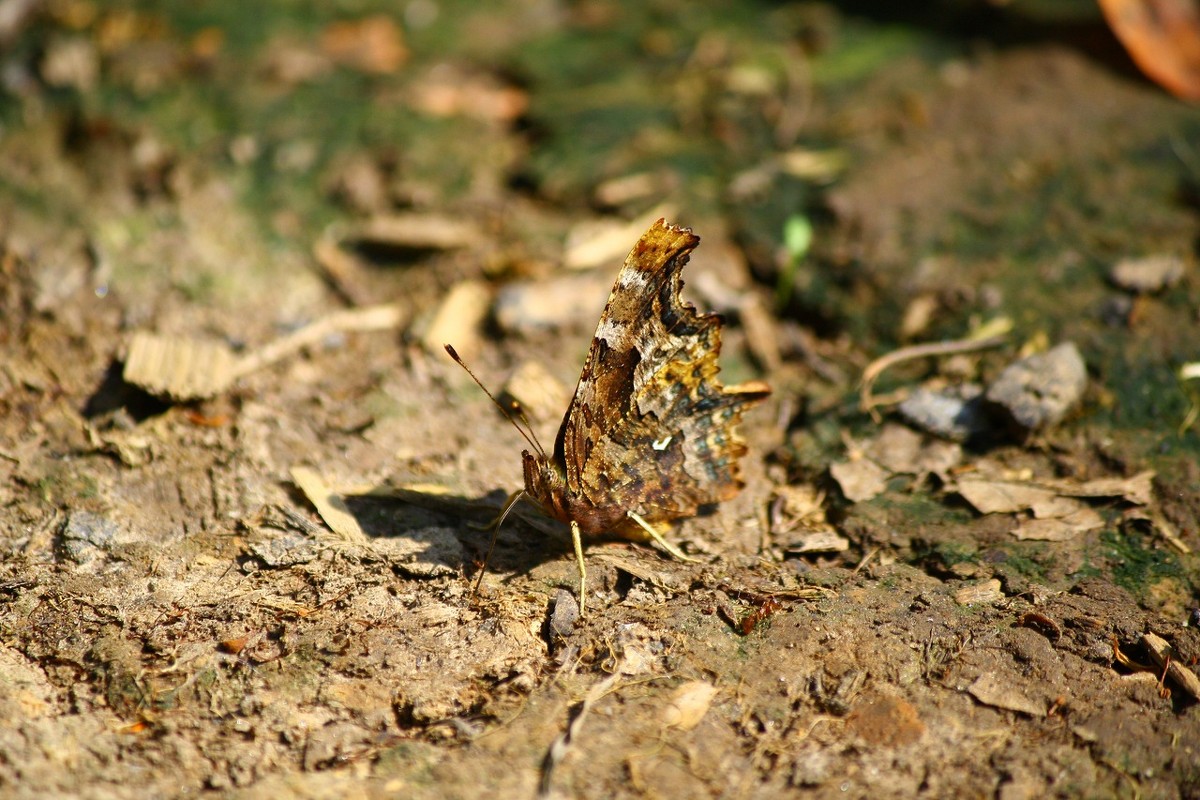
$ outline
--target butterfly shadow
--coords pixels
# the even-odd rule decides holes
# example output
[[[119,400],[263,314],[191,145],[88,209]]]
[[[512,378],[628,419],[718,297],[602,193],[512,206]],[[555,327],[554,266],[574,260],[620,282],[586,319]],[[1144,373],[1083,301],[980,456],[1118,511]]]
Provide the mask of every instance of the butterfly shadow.
[[[474,576],[487,559],[486,570],[496,574],[525,574],[544,563],[571,553],[571,541],[568,527],[546,517],[526,501],[518,502],[496,534],[496,543],[490,559],[488,553],[494,532],[489,526],[504,506],[507,496],[499,489],[474,498],[460,495],[387,486],[365,494],[342,496],[342,503],[371,542],[372,548],[391,563],[397,571],[411,577],[431,577],[453,574]]]

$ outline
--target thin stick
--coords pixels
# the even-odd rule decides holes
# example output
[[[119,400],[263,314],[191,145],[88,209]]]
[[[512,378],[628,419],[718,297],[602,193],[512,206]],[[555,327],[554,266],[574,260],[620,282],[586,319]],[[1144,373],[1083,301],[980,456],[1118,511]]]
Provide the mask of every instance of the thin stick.
[[[970,339],[917,345],[901,348],[876,359],[864,369],[860,394],[860,407],[874,416],[876,403],[872,391],[874,383],[885,370],[899,363],[925,357],[958,354],[993,348],[1004,344],[1006,340],[1003,336],[994,336],[989,338],[977,340]]]

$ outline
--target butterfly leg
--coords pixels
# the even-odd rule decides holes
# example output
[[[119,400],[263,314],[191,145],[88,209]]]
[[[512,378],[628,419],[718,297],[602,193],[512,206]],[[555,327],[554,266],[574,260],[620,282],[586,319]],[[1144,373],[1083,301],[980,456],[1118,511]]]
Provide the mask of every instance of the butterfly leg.
[[[696,563],[698,560],[685,554],[674,545],[669,542],[648,522],[635,512],[627,509],[626,514],[627,518],[631,520],[647,532],[653,541],[657,543],[671,555],[682,561]]]
[[[474,530],[494,530],[498,529],[517,502],[526,495],[523,489],[511,493],[506,500],[499,513],[487,523],[482,525],[468,521],[467,526]]]
[[[580,579],[579,600],[579,611],[581,618],[584,614],[585,610],[586,582],[586,569],[583,551],[581,533],[578,523],[572,519],[570,524],[574,549],[576,557]]]
[[[477,595],[488,565],[496,544],[500,527],[511,510],[525,494],[524,490],[518,490],[510,495],[499,514],[485,526],[479,526],[473,523],[468,523],[468,526],[478,530],[491,530],[492,534],[490,539],[487,553],[472,590],[472,597]]]

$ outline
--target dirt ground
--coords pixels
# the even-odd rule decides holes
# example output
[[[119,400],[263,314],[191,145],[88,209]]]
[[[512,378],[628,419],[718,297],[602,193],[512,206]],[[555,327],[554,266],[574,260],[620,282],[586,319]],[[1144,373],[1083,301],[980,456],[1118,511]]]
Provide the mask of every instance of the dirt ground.
[[[1089,4],[947,2],[899,13],[890,4],[435,2],[246,6],[3,0],[0,40],[0,795],[17,798],[270,797],[1200,797],[1200,435],[1197,430],[1200,305],[1200,116],[1138,75]],[[683,275],[693,303],[724,313],[723,380],[766,379],[774,394],[743,421],[745,490],[668,534],[694,561],[621,541],[588,544],[587,615],[572,613],[578,576],[566,529],[525,504],[504,523],[478,589],[495,511],[521,483],[521,436],[439,346],[451,341],[492,390],[520,400],[541,440],[552,441],[619,263],[648,222],[664,214],[703,240]],[[1024,395],[1039,410],[1062,394],[1062,409],[1036,424],[1002,417],[996,388],[1015,363],[1052,384]],[[924,393],[950,404],[986,392],[989,405],[962,431],[939,429],[902,403]],[[1068,351],[1082,359],[1074,392],[1039,357]],[[991,334],[1001,341],[933,355],[905,348]],[[262,348],[313,323],[325,326],[274,359]],[[863,370],[882,356],[903,354],[871,384],[864,404]]]

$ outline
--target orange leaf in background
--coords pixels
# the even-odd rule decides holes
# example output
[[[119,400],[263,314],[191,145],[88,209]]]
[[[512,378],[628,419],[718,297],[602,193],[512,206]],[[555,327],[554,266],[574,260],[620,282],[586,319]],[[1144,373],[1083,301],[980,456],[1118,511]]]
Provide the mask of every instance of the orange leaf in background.
[[[321,39],[321,50],[337,63],[368,73],[385,74],[393,72],[407,60],[409,54],[401,30],[392,19],[384,15],[374,15],[363,19],[333,23],[324,30]]]
[[[1200,9],[1196,0],[1099,0],[1099,4],[1110,27],[1138,66],[1146,75],[1180,98],[1191,101],[1200,101]]]

